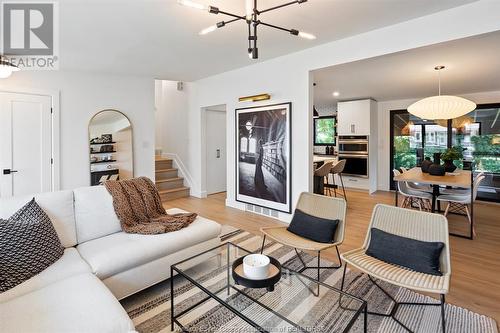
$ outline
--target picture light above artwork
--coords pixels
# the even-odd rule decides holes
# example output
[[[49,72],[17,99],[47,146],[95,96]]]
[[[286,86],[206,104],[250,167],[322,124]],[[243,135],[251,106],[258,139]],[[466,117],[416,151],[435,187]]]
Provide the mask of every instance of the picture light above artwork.
[[[266,100],[270,100],[271,97],[270,94],[264,93],[261,94],[249,96],[239,97],[239,102],[247,102],[251,101],[254,102]]]

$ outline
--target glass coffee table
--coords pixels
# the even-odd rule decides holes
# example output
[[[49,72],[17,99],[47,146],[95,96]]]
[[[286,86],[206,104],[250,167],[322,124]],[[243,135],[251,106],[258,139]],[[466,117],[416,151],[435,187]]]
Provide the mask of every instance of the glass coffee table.
[[[247,288],[236,284],[232,276],[232,264],[236,259],[252,252],[232,243],[226,243],[189,258],[171,266],[172,277],[176,274],[175,278],[171,278],[171,328],[173,332],[176,324],[184,332],[190,332],[191,321],[197,316],[193,312],[200,311],[201,314],[219,304],[230,312],[224,317],[231,317],[231,323],[224,322],[225,327],[233,325],[238,332],[349,332],[355,325],[358,330],[367,331],[367,303],[361,299],[307,276],[282,267],[282,277],[271,293],[264,289]],[[174,284],[183,279],[190,290],[192,295],[197,294],[194,300],[174,305]],[[202,329],[198,328],[192,331],[216,331],[218,323],[214,316]],[[187,298],[184,293],[177,298]],[[319,283],[319,297],[317,293]]]

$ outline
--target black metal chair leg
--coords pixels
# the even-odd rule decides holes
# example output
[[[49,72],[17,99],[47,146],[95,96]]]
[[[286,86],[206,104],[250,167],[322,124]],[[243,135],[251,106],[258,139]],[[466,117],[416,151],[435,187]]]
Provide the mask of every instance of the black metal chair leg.
[[[266,235],[264,235],[261,247],[260,254],[264,253],[263,252],[266,238]]]
[[[445,295],[443,294],[440,295],[441,301],[441,314],[442,328],[442,332],[445,333],[446,329],[445,314]]]
[[[340,177],[343,192],[344,198],[347,202],[346,192],[345,194],[345,188],[343,182],[342,176],[343,175],[339,174],[339,179]]]
[[[343,291],[344,284],[345,282],[345,278],[347,266],[347,263],[345,263],[343,271],[342,279],[341,284],[341,286],[340,290]]]
[[[335,174],[332,175],[333,182],[334,188],[333,186],[334,190],[335,197],[337,197],[336,186],[335,178]]]
[[[320,289],[320,264],[321,266],[320,259],[321,261],[320,256],[321,251],[318,251],[317,256],[317,272],[318,288],[317,293],[319,297]]]
[[[396,318],[396,314],[400,306],[405,305],[431,306],[441,306],[441,312],[443,333],[444,333],[445,324],[444,319],[444,295],[441,295],[441,303],[434,303],[412,302],[399,302],[392,296],[380,285],[369,275],[368,276],[370,281],[390,299],[394,305],[392,307],[388,313],[380,313],[368,311],[368,314],[385,317],[390,317],[397,323],[407,331],[409,332],[413,332],[412,330],[399,320]]]

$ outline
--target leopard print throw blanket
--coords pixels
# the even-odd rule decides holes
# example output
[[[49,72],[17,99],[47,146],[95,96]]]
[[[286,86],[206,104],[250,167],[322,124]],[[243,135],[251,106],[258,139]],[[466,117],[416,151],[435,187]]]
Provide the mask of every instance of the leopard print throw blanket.
[[[123,231],[127,233],[144,234],[158,234],[171,232],[179,230],[191,224],[197,217],[196,213],[176,214],[171,215],[167,214],[161,202],[160,196],[154,184],[149,178],[142,177],[132,179],[116,181],[112,180],[106,181],[104,184],[108,191],[112,196],[114,209],[121,223]]]

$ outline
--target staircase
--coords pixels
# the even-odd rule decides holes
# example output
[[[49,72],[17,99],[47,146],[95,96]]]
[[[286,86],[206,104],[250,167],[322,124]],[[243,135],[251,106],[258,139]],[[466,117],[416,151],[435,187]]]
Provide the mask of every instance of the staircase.
[[[158,190],[160,194],[162,201],[166,201],[175,199],[183,197],[188,197],[190,192],[188,187],[184,187],[184,179],[178,176],[178,170],[175,168],[173,168],[173,159],[163,158],[159,156],[155,156],[155,183]]]

